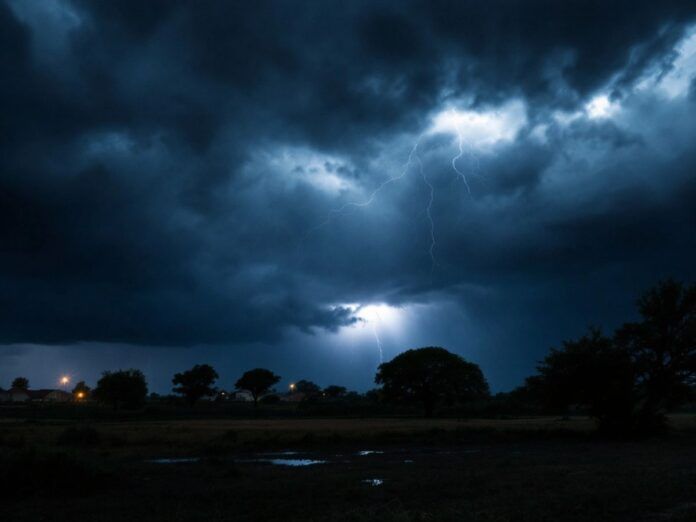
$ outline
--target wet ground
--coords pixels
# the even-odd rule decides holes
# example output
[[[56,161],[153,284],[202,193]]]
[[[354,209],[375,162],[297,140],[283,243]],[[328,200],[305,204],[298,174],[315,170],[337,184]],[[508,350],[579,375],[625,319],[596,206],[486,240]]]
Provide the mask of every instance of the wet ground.
[[[376,459],[382,464],[399,465],[406,465],[415,463],[417,459],[431,459],[438,456],[454,456],[482,452],[483,448],[470,448],[444,449],[421,447],[411,447],[409,448],[372,449],[349,450],[344,452],[321,452],[290,450],[251,453],[247,452],[223,457],[215,458],[219,464],[252,464],[297,467],[302,467],[322,465],[339,466],[364,464]],[[203,464],[207,461],[205,457],[172,457],[145,458],[144,463],[164,465]],[[375,479],[373,485],[380,485],[384,482]]]
[[[148,425],[118,426],[111,430],[99,425],[100,443],[84,448],[49,446],[62,427],[19,425],[15,430],[32,435],[22,447],[7,435],[3,451],[18,457],[9,485],[21,493],[5,494],[0,503],[0,519],[21,522],[77,520],[108,522],[246,521],[407,522],[601,522],[696,521],[696,433],[686,432],[664,439],[633,441],[609,441],[577,436],[507,432],[494,437],[484,433],[434,431],[395,438],[391,430],[378,439],[371,434],[361,440],[291,433],[278,438],[265,422],[253,442],[238,430],[230,432],[228,423],[203,427],[197,422],[172,428]],[[60,459],[34,456],[34,450],[66,453]]]

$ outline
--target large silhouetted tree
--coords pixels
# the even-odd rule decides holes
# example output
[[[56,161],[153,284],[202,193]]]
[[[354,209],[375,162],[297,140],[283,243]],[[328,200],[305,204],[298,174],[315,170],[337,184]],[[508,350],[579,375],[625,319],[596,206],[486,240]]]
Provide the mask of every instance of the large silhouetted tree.
[[[176,373],[171,382],[176,386],[172,389],[176,393],[181,394],[188,400],[191,405],[203,397],[209,397],[215,395],[216,390],[213,386],[219,376],[212,366],[205,364],[201,365],[196,365],[191,369],[181,373]]]
[[[686,286],[679,282],[666,280],[647,292],[636,302],[642,319],[638,322],[626,323],[615,333],[616,345],[626,351],[633,360],[636,375],[637,409],[644,428],[656,428],[664,425],[666,412],[687,400],[696,386],[696,284]]]
[[[97,400],[111,405],[116,408],[123,407],[127,409],[135,409],[143,405],[148,391],[145,377],[141,371],[133,369],[111,372],[107,371],[102,374],[93,393],[93,395]]]
[[[562,349],[552,349],[538,366],[538,375],[527,380],[527,387],[535,392],[549,408],[565,411],[572,405],[586,409],[591,416],[598,419],[601,429],[609,431],[620,431],[630,428],[633,418],[634,392],[634,371],[631,359],[625,351],[616,347],[611,338],[604,336],[599,329],[591,329],[588,333],[576,340],[564,341]]]
[[[281,377],[266,369],[260,368],[256,368],[246,372],[236,381],[235,385],[237,389],[248,391],[252,396],[256,407],[258,400],[261,396],[269,391],[271,387],[280,381]]]
[[[29,387],[29,381],[27,378],[23,377],[16,377],[12,382],[11,387],[17,389],[27,390]]]
[[[423,404],[426,416],[432,416],[435,407],[440,401],[455,402],[464,402],[489,396],[489,386],[479,366],[440,347],[427,347],[418,349],[412,349],[400,354],[391,361],[380,365],[374,382],[382,384],[385,397],[392,400],[417,401]]]
[[[611,339],[595,329],[577,340],[565,342],[560,350],[553,349],[538,367],[539,374],[528,379],[526,389],[538,395],[551,407],[564,408],[574,404],[586,408],[591,415],[599,420],[600,428],[620,432],[653,432],[665,427],[666,412],[691,398],[696,386],[696,285],[687,286],[669,279],[649,290],[637,302],[642,320],[624,324]]]

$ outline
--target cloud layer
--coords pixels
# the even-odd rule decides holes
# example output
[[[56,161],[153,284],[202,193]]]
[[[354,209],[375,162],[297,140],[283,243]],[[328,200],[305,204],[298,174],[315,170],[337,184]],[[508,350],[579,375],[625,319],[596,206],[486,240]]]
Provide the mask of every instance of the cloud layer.
[[[474,354],[508,387],[558,336],[573,335],[591,321],[611,325],[629,313],[633,297],[666,274],[693,279],[696,265],[696,8],[688,2],[308,2],[300,10],[296,3],[9,1],[0,4],[0,344],[124,343],[139,346],[221,346],[252,352],[254,343],[293,351],[292,343],[328,341],[362,322],[355,310],[344,303],[382,303],[405,309],[421,305],[422,317],[410,316],[412,340],[435,338],[463,354]],[[508,369],[493,370],[493,361],[508,358]]]

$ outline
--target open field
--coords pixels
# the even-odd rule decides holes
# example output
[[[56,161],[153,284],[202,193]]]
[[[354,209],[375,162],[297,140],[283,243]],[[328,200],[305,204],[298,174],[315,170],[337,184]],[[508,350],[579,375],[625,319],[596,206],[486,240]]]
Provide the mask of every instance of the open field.
[[[590,420],[582,418],[563,420],[555,418],[538,418],[505,420],[475,419],[466,420],[406,418],[402,419],[272,419],[141,421],[101,422],[92,425],[110,441],[117,441],[132,447],[148,447],[154,440],[171,448],[189,449],[197,445],[205,445],[225,437],[228,441],[232,437],[238,446],[261,446],[323,442],[378,440],[394,440],[448,436],[457,434],[470,435],[483,431],[493,431],[497,433],[552,432],[566,431],[580,433],[590,432],[594,426]],[[0,423],[4,437],[22,439],[32,444],[51,445],[65,428],[73,423],[55,420],[25,422],[14,420],[6,420]]]
[[[211,520],[448,521],[555,521],[615,520],[619,521],[696,520],[696,416],[673,417],[674,433],[663,439],[622,442],[596,439],[590,421],[578,418],[564,420],[553,418],[496,420],[414,419],[350,419],[210,420],[105,422],[78,425],[61,421],[30,422],[7,420],[0,422],[0,453],[2,460],[1,519],[17,521],[54,520]],[[321,461],[304,467],[272,464],[274,458],[296,463],[302,460]],[[158,459],[177,458],[185,460],[162,464]]]

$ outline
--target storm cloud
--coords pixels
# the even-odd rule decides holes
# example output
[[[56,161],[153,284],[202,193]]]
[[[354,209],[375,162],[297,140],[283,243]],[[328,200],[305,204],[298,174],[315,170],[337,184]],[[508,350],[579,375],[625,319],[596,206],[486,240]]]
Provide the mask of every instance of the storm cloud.
[[[515,386],[548,347],[594,323],[610,327],[632,315],[632,302],[641,290],[667,275],[692,280],[696,274],[696,83],[696,6],[691,2],[221,2],[111,2],[6,0],[0,3],[0,339],[0,357],[29,361],[36,350],[90,349],[91,365],[124,346],[158,356],[185,348],[185,361],[194,362],[214,349],[241,365],[263,351],[264,362],[290,368],[292,358],[315,358],[307,370],[366,388],[376,361],[359,358],[353,379],[308,345],[344,345],[351,331],[371,321],[361,311],[379,305],[402,312],[401,331],[387,346],[387,357],[418,343],[443,344],[482,364],[497,389]]]

